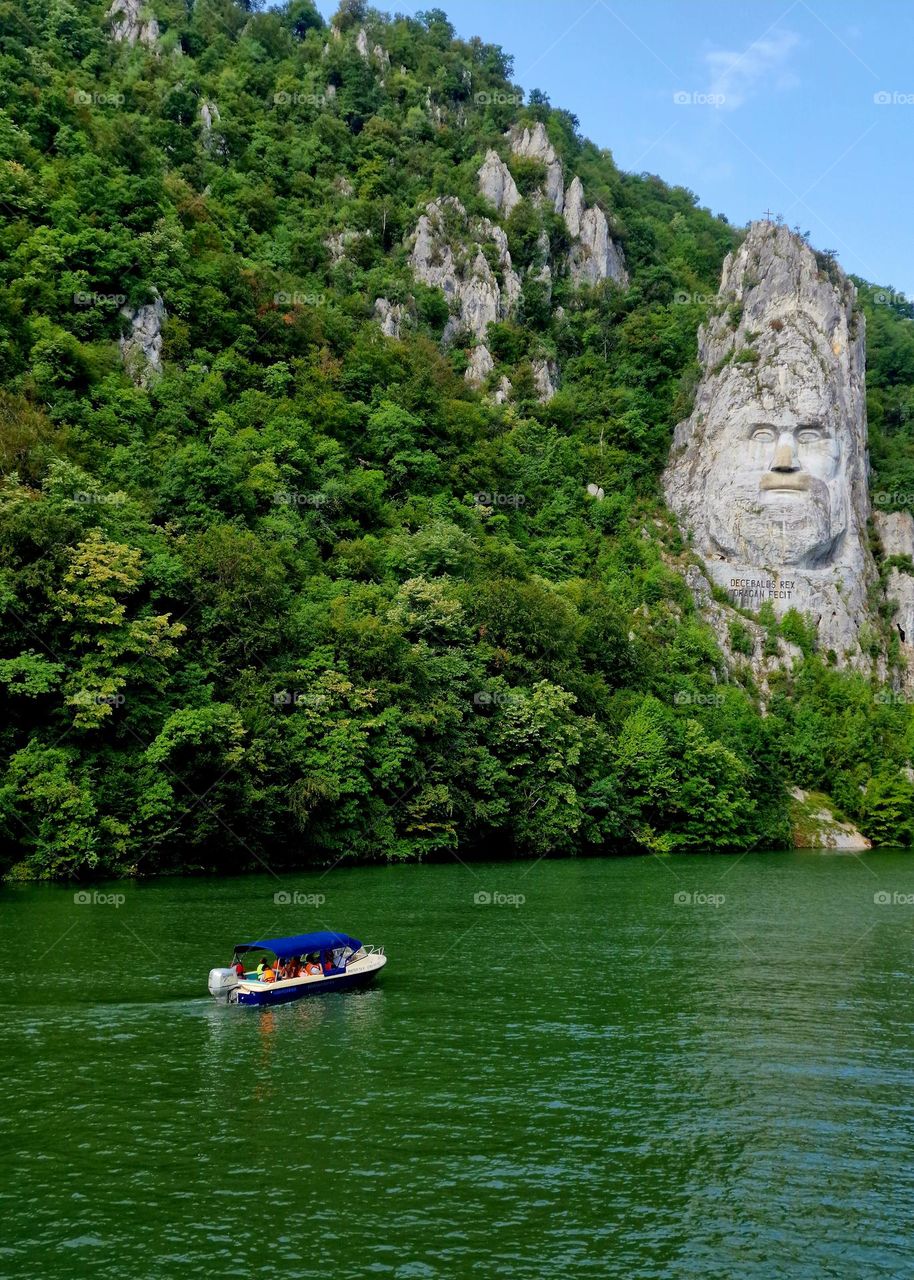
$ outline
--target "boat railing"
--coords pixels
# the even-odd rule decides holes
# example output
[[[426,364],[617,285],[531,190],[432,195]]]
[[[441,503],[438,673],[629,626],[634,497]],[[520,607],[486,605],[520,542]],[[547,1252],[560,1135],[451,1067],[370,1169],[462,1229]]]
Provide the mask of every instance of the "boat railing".
[[[384,956],[385,952],[385,948],[384,945],[367,944],[363,944],[362,950],[366,957],[375,954]]]

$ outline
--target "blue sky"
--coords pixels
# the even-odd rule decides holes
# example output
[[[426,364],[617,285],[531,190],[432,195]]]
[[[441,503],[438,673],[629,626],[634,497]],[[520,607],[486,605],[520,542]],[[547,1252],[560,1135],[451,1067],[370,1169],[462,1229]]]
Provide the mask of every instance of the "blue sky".
[[[810,234],[815,247],[835,249],[845,269],[914,297],[911,224],[914,217],[914,6],[903,0],[727,1],[719,0],[439,0],[460,37],[478,36],[514,55],[514,80],[525,89],[545,89],[553,103],[577,114],[584,134],[611,151],[621,169],[650,172],[695,191],[700,203],[740,224],[770,209]],[[433,7],[436,0],[400,0],[377,8],[409,13]],[[334,0],[317,0],[328,19],[338,7]]]

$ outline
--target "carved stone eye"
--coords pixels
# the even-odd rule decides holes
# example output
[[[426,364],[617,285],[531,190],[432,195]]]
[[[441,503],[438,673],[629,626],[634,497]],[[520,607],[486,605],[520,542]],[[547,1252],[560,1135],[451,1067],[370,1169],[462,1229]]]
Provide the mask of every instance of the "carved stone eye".
[[[818,428],[814,427],[802,427],[796,434],[797,442],[801,444],[808,444],[815,443],[822,439],[823,432]]]
[[[772,443],[776,439],[774,429],[767,427],[760,427],[754,431],[751,438],[753,442],[760,443]]]

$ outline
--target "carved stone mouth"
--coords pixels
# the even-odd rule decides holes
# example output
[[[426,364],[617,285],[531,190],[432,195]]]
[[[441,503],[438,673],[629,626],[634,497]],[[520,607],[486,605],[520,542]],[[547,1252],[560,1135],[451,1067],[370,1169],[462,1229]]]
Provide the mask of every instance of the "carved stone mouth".
[[[782,472],[768,471],[761,477],[760,486],[761,491],[778,492],[795,492],[809,490],[810,476],[804,472]]]

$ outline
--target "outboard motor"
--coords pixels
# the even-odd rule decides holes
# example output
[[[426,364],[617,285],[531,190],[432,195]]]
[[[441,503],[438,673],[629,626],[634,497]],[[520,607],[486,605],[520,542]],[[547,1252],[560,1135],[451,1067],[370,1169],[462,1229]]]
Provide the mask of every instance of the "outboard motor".
[[[234,968],[214,968],[209,971],[208,986],[210,994],[215,998],[224,1002],[229,1002],[231,991],[240,983]]]

